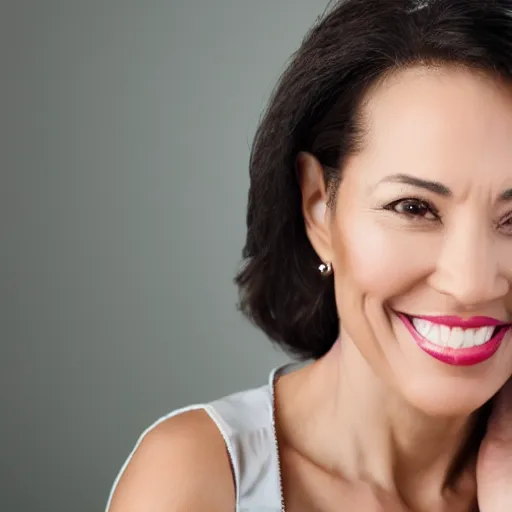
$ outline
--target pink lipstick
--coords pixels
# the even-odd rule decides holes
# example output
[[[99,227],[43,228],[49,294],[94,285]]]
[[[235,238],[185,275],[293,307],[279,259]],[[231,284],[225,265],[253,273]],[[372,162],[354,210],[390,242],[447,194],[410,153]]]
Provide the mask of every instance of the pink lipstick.
[[[422,350],[439,361],[456,366],[469,366],[484,362],[495,354],[504,338],[511,328],[511,324],[493,318],[481,316],[465,319],[452,316],[411,316],[401,313],[397,313],[417,344]]]
[[[497,327],[498,326],[507,326],[511,324],[490,317],[482,316],[477,316],[465,319],[454,316],[430,316],[416,316],[413,318],[422,319],[437,324],[452,327],[459,327],[464,329],[473,328],[479,328],[489,326]]]

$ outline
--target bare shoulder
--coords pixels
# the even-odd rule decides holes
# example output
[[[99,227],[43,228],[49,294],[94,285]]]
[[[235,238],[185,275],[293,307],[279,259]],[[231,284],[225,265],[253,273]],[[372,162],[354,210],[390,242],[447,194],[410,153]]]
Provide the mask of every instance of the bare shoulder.
[[[235,505],[235,492],[230,462],[224,440],[215,424],[203,409],[184,413],[164,421],[158,425],[145,436],[123,474],[115,491],[109,512],[169,512],[220,511],[233,510]]]

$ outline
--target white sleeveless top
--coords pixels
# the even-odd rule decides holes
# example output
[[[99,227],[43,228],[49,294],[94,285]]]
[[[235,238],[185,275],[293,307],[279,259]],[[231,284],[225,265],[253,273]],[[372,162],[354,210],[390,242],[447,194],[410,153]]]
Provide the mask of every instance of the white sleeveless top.
[[[274,383],[278,376],[288,372],[297,365],[292,363],[275,369],[270,373],[268,385],[240,392],[209,403],[192,405],[172,412],[158,420],[144,431],[116,477],[108,500],[105,512],[109,512],[112,498],[119,481],[135,452],[146,435],[149,432],[162,422],[179,414],[193,410],[205,410],[217,426],[224,439],[231,461],[235,486],[236,512],[278,512],[282,510],[281,497],[281,489],[278,448],[274,432]]]

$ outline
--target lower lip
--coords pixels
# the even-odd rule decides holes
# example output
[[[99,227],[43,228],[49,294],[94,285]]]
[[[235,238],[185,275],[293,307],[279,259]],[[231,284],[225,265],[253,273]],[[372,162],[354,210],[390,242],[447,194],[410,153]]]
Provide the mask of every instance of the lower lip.
[[[411,320],[406,316],[402,314],[397,314],[408,330],[419,347],[425,352],[434,358],[444,363],[456,366],[469,366],[481,363],[492,357],[498,349],[504,337],[509,332],[510,327],[503,328],[492,338],[489,341],[482,345],[469,348],[455,349],[447,347],[441,347],[431,342],[419,334],[414,327]]]

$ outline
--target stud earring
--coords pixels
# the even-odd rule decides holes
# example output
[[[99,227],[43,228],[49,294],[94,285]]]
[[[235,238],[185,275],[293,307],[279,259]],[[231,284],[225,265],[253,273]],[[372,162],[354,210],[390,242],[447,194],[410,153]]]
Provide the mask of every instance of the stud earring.
[[[318,268],[319,271],[322,276],[325,277],[330,276],[332,273],[332,264],[329,262],[324,262],[326,263],[321,263]]]

